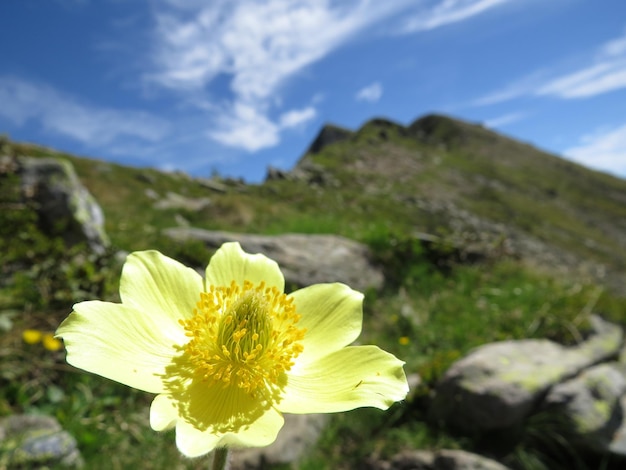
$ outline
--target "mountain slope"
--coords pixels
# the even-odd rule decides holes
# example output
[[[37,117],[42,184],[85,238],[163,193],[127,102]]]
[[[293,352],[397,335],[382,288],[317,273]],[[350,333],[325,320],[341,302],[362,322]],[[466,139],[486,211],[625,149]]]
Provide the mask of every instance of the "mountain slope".
[[[626,264],[626,181],[588,169],[481,127],[444,116],[431,115],[418,119],[407,127],[382,119],[373,119],[356,131],[326,125],[293,170],[275,174],[261,185],[246,185],[236,180],[191,178],[184,174],[134,168],[60,154],[49,149],[23,144],[13,144],[14,153],[38,156],[60,156],[72,161],[82,180],[103,207],[106,217],[106,229],[116,247],[127,250],[155,247],[166,251],[171,243],[160,235],[162,229],[186,223],[201,228],[264,233],[300,232],[334,233],[369,242],[381,237],[427,233],[441,236],[446,241],[478,252],[496,252],[530,259],[541,266],[589,274],[621,291]],[[200,208],[176,207],[159,202],[170,198],[205,199]]]
[[[483,128],[447,117],[432,115],[417,120],[407,127],[379,119],[370,121],[348,138],[306,154],[293,172],[313,164],[329,169],[343,187],[359,187],[362,191],[361,199],[371,195],[402,205],[404,220],[389,221],[411,231],[444,232],[460,241],[483,240],[493,243],[508,241],[523,255],[531,255],[546,263],[564,263],[570,266],[584,260],[608,266],[614,272],[626,271],[626,181],[600,172],[596,172]]]

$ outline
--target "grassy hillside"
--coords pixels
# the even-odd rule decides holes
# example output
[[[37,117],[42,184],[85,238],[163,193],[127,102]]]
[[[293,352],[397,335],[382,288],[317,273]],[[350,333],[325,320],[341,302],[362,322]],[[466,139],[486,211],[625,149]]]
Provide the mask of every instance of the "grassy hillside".
[[[202,228],[271,234],[288,232],[340,234],[368,244],[387,273],[387,286],[380,292],[366,292],[363,342],[374,342],[407,361],[407,373],[419,373],[423,381],[410,400],[385,413],[363,409],[336,416],[301,468],[352,468],[373,452],[383,456],[404,448],[449,447],[473,448],[474,443],[425,422],[426,398],[436,380],[454,360],[484,342],[511,338],[546,337],[571,344],[584,335],[588,315],[593,311],[624,322],[626,257],[626,181],[589,170],[477,126],[441,116],[427,116],[406,127],[376,118],[354,132],[327,125],[295,168],[256,186],[218,177],[204,179],[82,158],[27,144],[7,143],[0,154],[65,158],[73,164],[82,181],[104,208],[107,230],[113,245],[110,254],[99,259],[77,248],[70,251],[40,231],[35,214],[18,208],[19,196],[14,175],[0,175],[0,263],[22,266],[17,274],[1,271],[0,302],[0,415],[21,412],[53,413],[77,438],[90,468],[195,468],[203,464],[179,460],[170,435],[153,434],[146,421],[150,396],[74,370],[65,364],[63,351],[49,351],[39,345],[24,345],[20,332],[29,327],[52,332],[76,302],[92,297],[115,301],[120,263],[114,252],[156,248],[191,265],[205,265],[211,253],[198,243],[177,244],[160,234],[162,229],[187,224]],[[481,253],[478,263],[449,263],[451,248]],[[178,200],[210,200],[200,208],[162,207],[174,194]],[[523,461],[519,456],[537,451],[523,445],[501,451],[510,462]],[[414,236],[420,232],[439,236],[439,243],[425,247]],[[140,456],[159,454],[148,463]]]
[[[106,228],[116,246],[128,250],[159,244],[159,229],[179,224],[182,217],[192,225],[204,228],[266,233],[293,231],[339,233],[364,242],[384,232],[403,234],[422,232],[441,234],[462,242],[480,241],[501,243],[508,238],[514,245],[520,238],[543,244],[548,248],[521,253],[530,257],[544,254],[565,263],[564,251],[577,259],[602,263],[614,274],[626,272],[626,181],[582,167],[480,127],[441,116],[429,116],[418,120],[406,128],[384,120],[372,120],[355,132],[343,131],[337,141],[329,145],[315,144],[298,166],[315,165],[320,181],[294,178],[268,181],[260,185],[243,185],[238,182],[216,179],[226,191],[220,192],[183,174],[169,174],[150,169],[127,168],[119,165],[62,155],[73,163],[83,182],[103,206],[106,216]],[[169,191],[190,198],[208,197],[212,203],[200,211],[155,209],[155,194],[164,198]],[[56,155],[53,150],[17,145],[16,152],[35,156]]]

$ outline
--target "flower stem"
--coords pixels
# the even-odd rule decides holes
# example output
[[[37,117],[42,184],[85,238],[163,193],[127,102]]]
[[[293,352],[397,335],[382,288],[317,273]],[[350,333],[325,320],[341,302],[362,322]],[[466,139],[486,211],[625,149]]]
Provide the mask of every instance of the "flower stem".
[[[213,460],[211,470],[228,470],[228,447],[221,447],[215,449],[213,453]]]

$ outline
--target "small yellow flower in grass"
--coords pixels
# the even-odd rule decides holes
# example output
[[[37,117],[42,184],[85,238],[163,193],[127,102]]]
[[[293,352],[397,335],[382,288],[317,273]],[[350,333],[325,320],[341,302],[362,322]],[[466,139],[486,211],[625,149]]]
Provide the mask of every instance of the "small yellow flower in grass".
[[[410,344],[410,338],[407,336],[403,336],[398,339],[399,344],[405,346],[409,344]]]
[[[42,344],[46,350],[53,352],[60,350],[63,346],[62,342],[56,338],[55,338],[53,334],[49,333],[44,333],[42,339]]]
[[[60,350],[63,346],[62,342],[54,337],[54,334],[47,332],[43,332],[39,330],[31,329],[25,329],[22,334],[22,338],[25,343],[32,345],[37,344],[41,342],[44,348],[49,351],[54,352]]]
[[[340,283],[314,285],[285,295],[283,275],[275,262],[260,254],[252,255],[243,252],[238,243],[226,243],[211,258],[204,280],[193,270],[155,251],[136,252],[129,256],[123,268],[120,286],[121,304],[95,301],[80,302],[56,332],[64,340],[69,364],[142,390],[158,394],[151,404],[150,421],[152,428],[158,431],[175,427],[177,447],[189,457],[202,455],[217,447],[253,447],[270,445],[284,423],[282,413],[319,413],[344,411],[365,406],[385,409],[407,395],[408,387],[401,360],[375,346],[349,346],[361,332],[363,295]]]
[[[23,341],[28,344],[33,345],[38,343],[42,340],[43,334],[41,331],[33,329],[27,329],[23,331],[22,336]]]

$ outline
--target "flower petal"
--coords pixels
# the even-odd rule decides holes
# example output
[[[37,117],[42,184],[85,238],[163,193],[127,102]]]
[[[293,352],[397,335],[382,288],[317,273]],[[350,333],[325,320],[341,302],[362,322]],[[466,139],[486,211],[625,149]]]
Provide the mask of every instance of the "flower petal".
[[[180,452],[186,456],[192,458],[201,456],[206,454],[219,446],[222,436],[209,431],[201,431],[183,420],[178,420],[176,427],[176,445]]]
[[[153,399],[150,409],[150,424],[153,430],[158,431],[162,431],[170,429],[174,427],[178,418],[178,411],[170,396],[166,394],[159,394]]]
[[[359,336],[362,326],[362,309],[363,295],[343,284],[337,283],[330,284],[317,284],[293,292],[288,296],[294,299],[297,313],[302,316],[297,325],[300,328],[306,328],[305,338],[301,342],[304,348],[297,360],[296,368],[314,361],[344,347],[351,343]]]
[[[160,316],[151,316],[124,305],[98,301],[87,301],[75,305],[74,310],[56,331],[56,335],[63,337],[67,352],[67,362],[74,366],[135,388],[153,393],[159,393],[165,390],[162,381],[163,374],[177,352],[175,346],[187,340],[180,324],[173,330],[164,332],[164,328],[170,328],[170,323],[162,323]]]
[[[289,375],[287,384],[283,391],[283,399],[276,405],[279,411],[287,413],[324,413],[345,411],[359,407],[370,406],[386,410],[394,402],[404,399],[408,391],[408,384],[402,367],[404,363],[392,355],[374,346],[353,346],[345,348],[327,356],[316,362]]]
[[[192,457],[204,454],[218,446],[259,447],[271,444],[275,439],[284,422],[282,416],[266,402],[261,399],[252,397],[237,386],[224,387],[221,383],[211,384],[201,380],[194,380],[190,385],[181,387],[180,392],[176,392],[176,387],[172,388],[171,403],[176,403],[179,419],[176,424],[176,439],[179,450],[187,456]],[[163,402],[155,411],[155,423],[159,424],[171,419],[172,413]]]
[[[263,280],[267,287],[276,287],[280,292],[284,292],[284,277],[277,263],[262,254],[249,254],[243,251],[238,242],[230,242],[222,245],[215,253],[206,269],[206,285],[223,286],[229,286],[233,280],[241,286],[247,280],[256,285]]]
[[[282,415],[274,409],[270,408],[247,428],[242,428],[239,432],[215,433],[211,430],[202,431],[190,424],[182,420],[178,421],[176,428],[176,441],[178,449],[185,455],[189,457],[198,457],[211,451],[215,448],[227,446],[236,448],[243,447],[260,447],[267,446],[273,443],[284,423]]]
[[[197,303],[200,299],[200,294],[204,289],[202,277],[194,270],[156,251],[152,250],[130,253],[123,267],[120,283],[120,294],[123,304],[163,319],[170,318],[174,324],[179,319],[188,318],[192,316]]]

